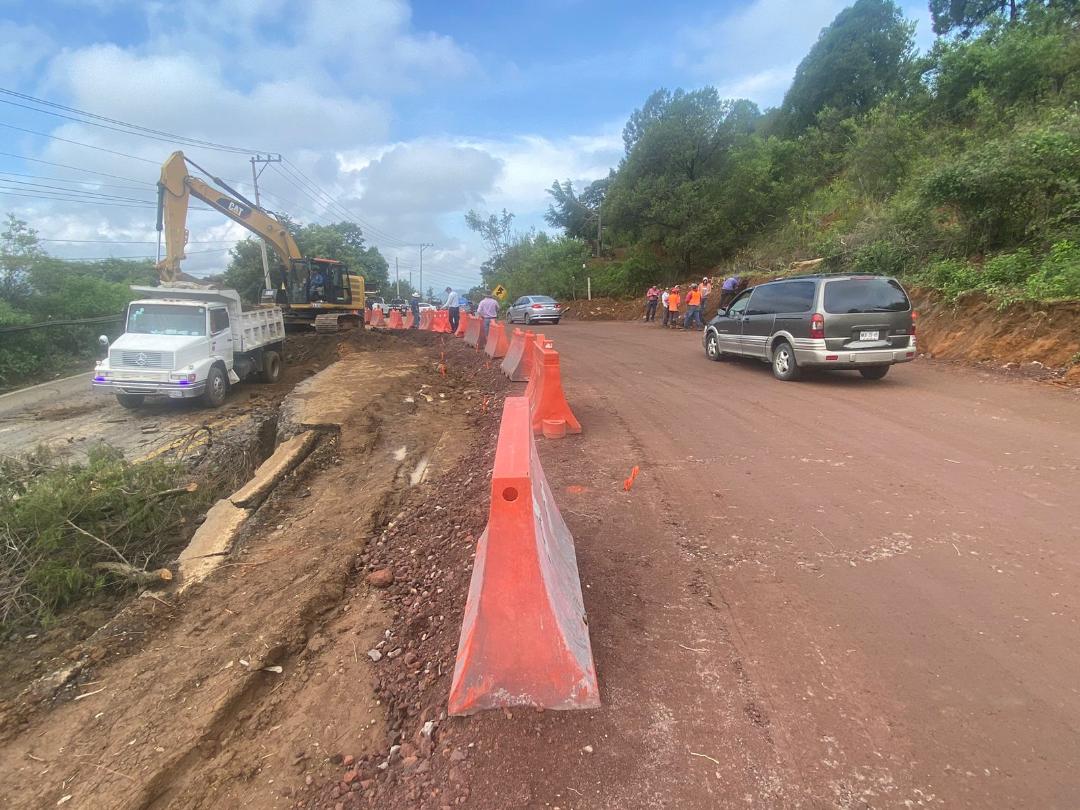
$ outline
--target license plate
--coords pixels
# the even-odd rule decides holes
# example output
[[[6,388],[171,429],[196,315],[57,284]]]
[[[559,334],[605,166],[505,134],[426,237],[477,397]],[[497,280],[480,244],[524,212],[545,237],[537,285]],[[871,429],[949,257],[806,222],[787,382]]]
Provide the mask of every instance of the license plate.
[[[879,331],[860,331],[859,336],[859,341],[875,341],[879,340]]]

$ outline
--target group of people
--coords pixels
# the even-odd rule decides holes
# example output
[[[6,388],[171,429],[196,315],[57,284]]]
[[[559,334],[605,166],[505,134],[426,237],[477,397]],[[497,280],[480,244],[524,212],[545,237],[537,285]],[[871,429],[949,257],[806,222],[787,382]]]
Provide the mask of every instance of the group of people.
[[[712,278],[705,276],[700,283],[691,283],[684,294],[681,284],[666,289],[654,284],[647,290],[644,321],[649,322],[656,322],[658,308],[662,313],[662,328],[689,329],[692,323],[698,328],[704,329],[706,312],[713,285]],[[730,276],[721,284],[720,308],[725,307],[745,284],[739,276]],[[685,311],[680,316],[680,307],[685,303]]]

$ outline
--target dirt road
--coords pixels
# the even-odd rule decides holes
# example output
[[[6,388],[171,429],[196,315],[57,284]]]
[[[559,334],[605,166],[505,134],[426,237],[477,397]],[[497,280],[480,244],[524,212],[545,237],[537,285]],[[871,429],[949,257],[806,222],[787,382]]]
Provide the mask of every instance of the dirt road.
[[[519,734],[507,734],[501,717],[479,719],[497,753],[476,774],[491,807],[530,803],[582,807],[1075,807],[1080,793],[1080,712],[1078,623],[1080,486],[1080,399],[1072,392],[921,362],[897,369],[879,384],[839,375],[783,385],[761,363],[705,360],[698,334],[670,333],[638,323],[574,324],[546,330],[562,353],[566,389],[586,432],[580,439],[543,444],[541,455],[575,536],[605,708],[590,716],[524,719]],[[635,464],[642,471],[629,494],[619,485]]]

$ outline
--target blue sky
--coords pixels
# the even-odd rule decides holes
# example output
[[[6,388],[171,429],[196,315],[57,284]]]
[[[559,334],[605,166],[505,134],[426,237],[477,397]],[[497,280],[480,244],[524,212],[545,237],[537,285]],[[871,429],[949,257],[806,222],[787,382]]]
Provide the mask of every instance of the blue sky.
[[[341,219],[345,210],[365,227],[371,240],[406,273],[419,271],[416,243],[435,243],[424,255],[425,284],[470,286],[477,281],[484,248],[462,225],[468,208],[515,211],[521,228],[542,227],[547,188],[556,177],[583,183],[605,174],[622,157],[621,128],[627,117],[656,87],[716,85],[724,95],[751,98],[764,108],[779,103],[797,64],[825,25],[847,4],[841,0],[758,0],[635,2],[608,0],[537,0],[522,4],[471,0],[308,0],[202,0],[138,2],[127,0],[0,1],[0,86],[128,122],[239,147],[282,151],[297,172],[267,171],[262,180],[269,204],[309,222]],[[153,231],[152,182],[173,145],[97,128],[0,103],[0,153],[0,191],[1,207],[31,221],[57,255],[76,257],[153,253]],[[244,232],[210,212],[191,216],[188,270],[201,275],[224,267],[228,245]],[[187,148],[199,163],[222,176],[245,183],[251,170],[245,154]],[[905,12],[917,23],[917,43],[925,48],[931,41],[925,3],[904,1]],[[74,195],[41,189],[46,184],[79,190]],[[300,172],[336,203],[297,180]],[[94,198],[108,206],[81,199],[87,191],[112,196]],[[30,135],[11,126],[55,136]]]

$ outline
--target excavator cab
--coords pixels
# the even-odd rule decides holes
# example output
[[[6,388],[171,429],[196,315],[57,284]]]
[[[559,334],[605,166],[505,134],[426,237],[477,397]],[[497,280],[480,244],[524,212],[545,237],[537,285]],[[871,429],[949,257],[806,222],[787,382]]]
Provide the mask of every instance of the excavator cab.
[[[284,291],[285,304],[294,307],[329,305],[337,307],[352,305],[352,295],[348,269],[343,263],[332,260],[315,258],[293,260],[279,289]]]

